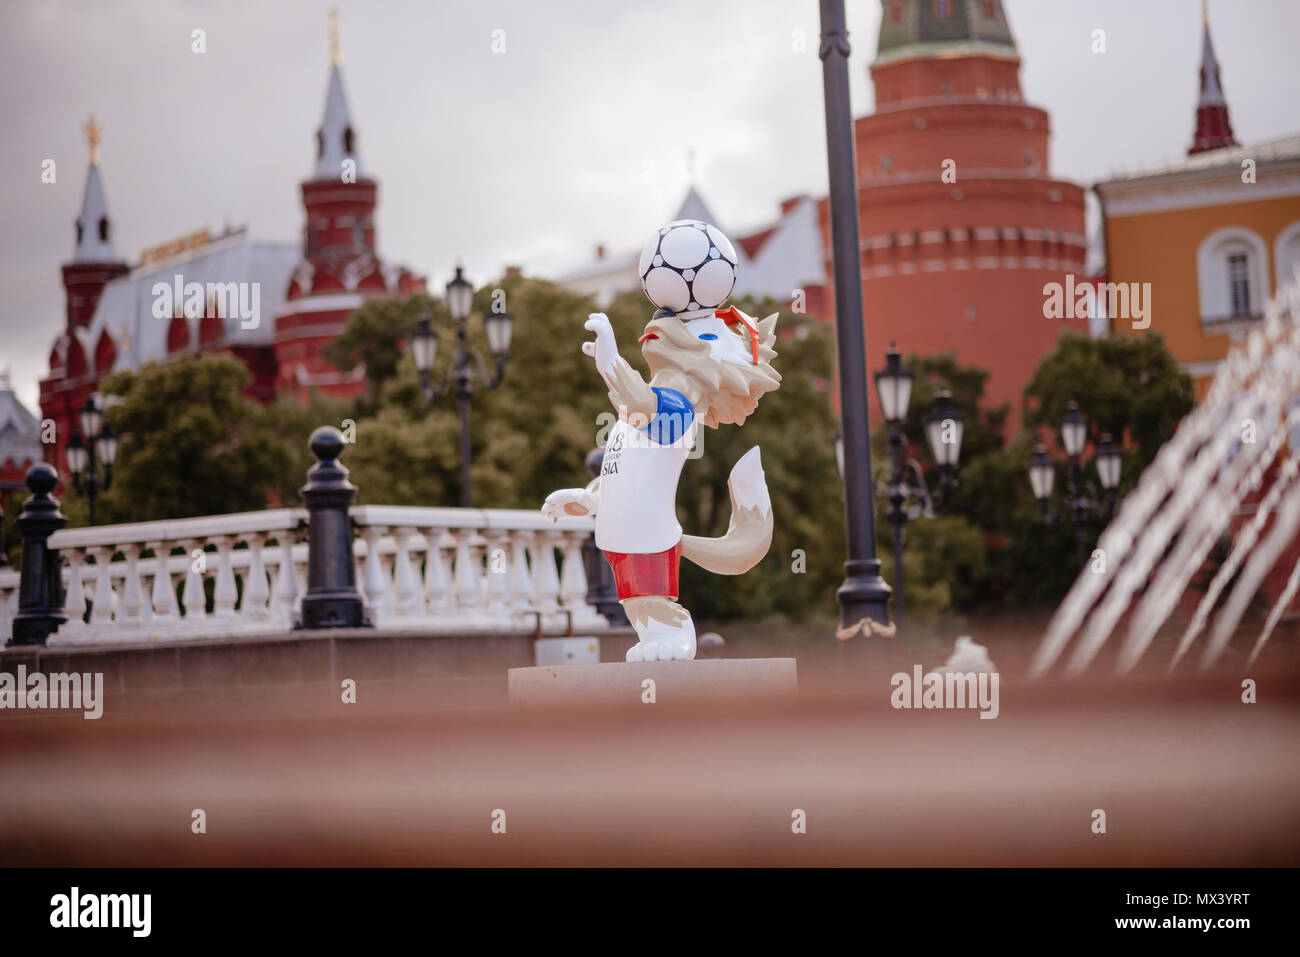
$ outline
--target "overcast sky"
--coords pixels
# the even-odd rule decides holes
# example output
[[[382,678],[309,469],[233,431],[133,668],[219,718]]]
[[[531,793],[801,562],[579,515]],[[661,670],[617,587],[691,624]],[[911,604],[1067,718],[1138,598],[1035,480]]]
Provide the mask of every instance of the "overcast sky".
[[[6,0],[0,32],[0,210],[0,369],[9,364],[19,396],[33,411],[51,343],[65,323],[59,265],[71,255],[88,154],[81,126],[92,111],[104,128],[101,165],[118,255],[134,263],[142,249],[200,228],[247,225],[255,239],[295,240],[303,220],[298,183],[311,172],[328,71],[327,10],[340,9],[345,84],[364,172],[379,180],[378,240],[381,257],[410,266],[440,288],[457,258],[482,282],[514,263],[535,275],[554,274],[586,261],[599,241],[616,251],[633,248],[675,210],[689,182],[688,154],[695,152],[695,179],[723,228],[736,232],[771,220],[782,197],[826,190],[817,0],[659,0],[655,2],[480,0],[218,0]],[[1084,183],[1183,155],[1192,136],[1201,32],[1200,0],[1005,0],[1022,57],[1022,94],[1052,114],[1052,172]],[[1210,19],[1235,133],[1244,144],[1300,131],[1295,63],[1300,11],[1297,0],[1212,0]],[[848,0],[854,113],[870,112],[874,100],[868,73],[881,11],[877,0]],[[1106,30],[1106,54],[1089,52],[1094,29]],[[57,183],[41,184],[41,163],[57,162]],[[194,29],[206,30],[206,54],[190,52]]]

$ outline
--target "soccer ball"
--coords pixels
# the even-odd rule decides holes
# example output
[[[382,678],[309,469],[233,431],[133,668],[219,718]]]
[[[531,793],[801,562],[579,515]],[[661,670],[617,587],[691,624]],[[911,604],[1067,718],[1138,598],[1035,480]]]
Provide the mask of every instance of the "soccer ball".
[[[660,228],[643,247],[638,270],[643,290],[654,305],[675,314],[720,307],[730,294],[736,281],[738,260],[734,247],[724,234],[714,226],[695,220],[678,220]]]

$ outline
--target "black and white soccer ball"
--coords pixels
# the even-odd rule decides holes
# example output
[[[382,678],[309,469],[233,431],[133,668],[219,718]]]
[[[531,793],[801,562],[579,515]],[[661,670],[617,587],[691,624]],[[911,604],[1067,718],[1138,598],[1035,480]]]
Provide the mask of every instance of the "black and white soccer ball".
[[[738,263],[735,249],[726,236],[716,227],[697,220],[678,220],[661,227],[644,246],[640,259],[638,272],[645,295],[659,308],[677,314],[720,307],[726,300],[736,283]]]

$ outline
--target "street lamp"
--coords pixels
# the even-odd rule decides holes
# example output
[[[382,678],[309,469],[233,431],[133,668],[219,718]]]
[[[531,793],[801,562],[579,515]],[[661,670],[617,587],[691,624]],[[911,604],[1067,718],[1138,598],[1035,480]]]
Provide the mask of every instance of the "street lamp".
[[[1087,436],[1087,422],[1079,410],[1077,402],[1071,400],[1067,405],[1067,410],[1061,424],[1061,432],[1063,445],[1068,456],[1073,459],[1082,456]]]
[[[891,426],[899,424],[906,418],[914,376],[912,372],[902,367],[900,354],[891,341],[890,349],[887,353],[886,367],[875,374],[875,381],[883,417]]]
[[[906,523],[915,513],[932,517],[945,507],[955,482],[955,470],[959,458],[964,425],[964,414],[952,406],[950,394],[946,391],[939,393],[935,407],[925,418],[926,437],[934,460],[940,469],[942,492],[938,509],[932,500],[920,464],[906,456],[907,442],[903,429],[912,392],[913,373],[902,366],[900,354],[892,343],[886,357],[886,367],[875,374],[875,382],[883,416],[889,428],[890,473],[887,492],[890,509],[888,516],[893,529],[894,571],[894,620],[901,624],[904,617],[904,584],[903,551]],[[918,502],[909,508],[909,501]],[[912,482],[907,481],[910,470]]]
[[[1034,455],[1029,468],[1029,474],[1031,486],[1034,495],[1041,505],[1044,522],[1050,522],[1048,510],[1048,504],[1053,490],[1055,474],[1055,467],[1048,455],[1046,445],[1038,444],[1035,449]]]
[[[513,330],[513,316],[495,304],[483,321],[489,348],[496,362],[495,370],[490,375],[480,353],[467,345],[467,329],[473,302],[473,285],[464,277],[462,267],[457,266],[454,277],[447,283],[445,300],[456,329],[457,349],[453,364],[438,384],[433,384],[432,376],[438,349],[438,333],[428,315],[421,318],[411,341],[412,358],[420,376],[422,390],[431,406],[447,393],[451,377],[455,378],[461,428],[461,507],[472,508],[470,432],[469,415],[474,382],[487,389],[496,389],[503,379]]]
[[[95,525],[95,503],[99,489],[107,490],[111,484],[112,470],[118,448],[118,438],[103,418],[103,413],[92,394],[78,414],[81,432],[71,438],[65,450],[68,466],[73,475],[75,491],[87,496],[89,525]],[[99,465],[104,466],[101,479]]]
[[[945,506],[955,484],[955,474],[964,433],[964,413],[952,406],[950,393],[945,390],[938,394],[935,407],[925,419],[926,437],[935,463],[939,466],[941,479],[941,508]]]
[[[1113,447],[1111,435],[1107,433],[1102,435],[1100,446],[1095,456],[1096,465],[1102,487],[1108,492],[1113,491],[1119,485],[1121,470],[1121,454],[1118,449]]]
[[[1103,434],[1094,456],[1102,491],[1101,495],[1085,481],[1083,475],[1083,457],[1088,435],[1088,421],[1080,411],[1077,402],[1070,401],[1061,423],[1061,442],[1069,461],[1068,478],[1063,508],[1068,508],[1075,528],[1077,555],[1080,571],[1086,566],[1088,551],[1087,521],[1094,516],[1107,521],[1112,511],[1121,475],[1122,452],[1114,446],[1110,433]],[[1033,494],[1040,504],[1044,523],[1050,524],[1055,520],[1048,509],[1054,483],[1055,467],[1042,444],[1036,447],[1029,468],[1029,478]]]

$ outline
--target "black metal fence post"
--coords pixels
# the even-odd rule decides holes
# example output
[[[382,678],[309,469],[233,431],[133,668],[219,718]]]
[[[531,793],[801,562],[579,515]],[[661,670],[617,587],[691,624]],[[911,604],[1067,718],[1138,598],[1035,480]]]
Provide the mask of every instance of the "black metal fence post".
[[[356,586],[352,523],[349,510],[356,497],[356,487],[348,481],[348,470],[338,460],[345,444],[340,430],[323,425],[312,433],[309,446],[317,461],[308,471],[308,483],[300,490],[309,515],[308,588],[302,603],[300,628],[312,629],[368,626],[362,597]]]
[[[24,504],[24,509],[16,521],[22,540],[22,562],[19,591],[19,609],[12,626],[11,645],[44,645],[49,637],[67,620],[63,612],[64,594],[61,578],[61,560],[57,550],[49,548],[48,535],[66,526],[67,521],[60,511],[58,501],[50,494],[58,483],[58,474],[53,466],[42,462],[29,467],[25,481],[32,495]]]

